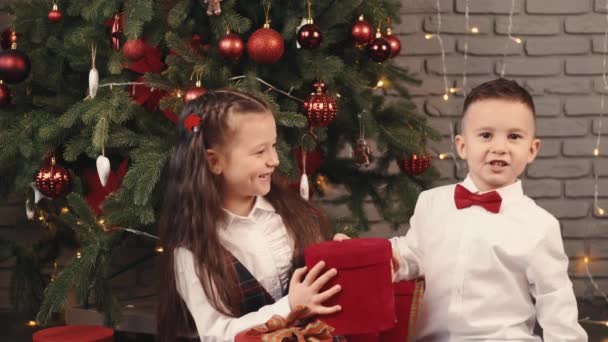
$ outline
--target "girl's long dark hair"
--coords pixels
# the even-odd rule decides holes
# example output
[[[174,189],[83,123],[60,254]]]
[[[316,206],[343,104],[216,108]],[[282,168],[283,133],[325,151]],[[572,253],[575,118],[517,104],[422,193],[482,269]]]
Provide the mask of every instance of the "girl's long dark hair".
[[[175,248],[184,247],[192,252],[197,273],[206,295],[213,307],[224,314],[236,317],[241,316],[239,299],[231,295],[238,283],[230,263],[225,263],[224,249],[220,243],[217,227],[225,218],[222,208],[221,182],[208,168],[206,149],[222,146],[232,137],[236,128],[229,125],[231,115],[258,115],[272,112],[266,103],[252,96],[233,90],[218,90],[209,92],[185,105],[180,117],[178,141],[168,167],[168,180],[159,225],[159,235],[165,250],[161,259],[161,275],[157,324],[160,341],[174,341],[179,333],[195,332],[193,321],[183,301],[177,291],[174,258]],[[288,232],[295,242],[294,261],[302,260],[304,247],[328,238],[328,221],[321,210],[303,199],[294,191],[286,188],[284,183],[273,178],[270,192],[265,196],[282,218]],[[200,117],[200,123],[192,130],[184,128],[184,122],[191,114]]]

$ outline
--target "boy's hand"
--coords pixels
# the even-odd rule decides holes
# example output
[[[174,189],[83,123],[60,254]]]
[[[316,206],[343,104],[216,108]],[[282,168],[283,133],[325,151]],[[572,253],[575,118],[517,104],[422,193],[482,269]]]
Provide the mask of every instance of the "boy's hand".
[[[321,272],[325,266],[325,262],[320,261],[304,276],[307,270],[306,267],[296,269],[290,282],[289,295],[289,303],[292,310],[299,306],[306,307],[309,312],[308,316],[330,314],[337,312],[341,310],[341,306],[337,305],[330,307],[323,306],[322,303],[341,291],[341,285],[335,285],[324,292],[320,292],[321,288],[331,279],[337,274],[337,270],[333,268],[321,274]]]
[[[346,235],[341,233],[338,233],[334,235],[333,240],[336,241],[342,241],[350,239],[351,238]]]
[[[399,255],[395,252],[394,248],[392,252],[391,265],[392,281],[395,282],[400,266],[400,261]]]

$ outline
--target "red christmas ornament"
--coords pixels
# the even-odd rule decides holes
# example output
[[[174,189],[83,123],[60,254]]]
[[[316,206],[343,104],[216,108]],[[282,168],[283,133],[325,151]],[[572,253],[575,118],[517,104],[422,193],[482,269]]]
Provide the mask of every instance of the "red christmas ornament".
[[[146,45],[143,40],[138,38],[134,40],[128,40],[124,45],[122,49],[124,56],[128,59],[134,61],[141,59],[145,55]]]
[[[305,101],[304,106],[309,122],[312,127],[326,127],[332,122],[337,112],[337,106],[335,101],[329,96],[318,89],[316,93],[314,93]]]
[[[239,60],[242,55],[244,51],[244,43],[238,34],[232,33],[228,31],[226,35],[221,38],[218,43],[218,51],[221,56],[226,59],[230,60],[235,61]]]
[[[35,184],[39,191],[46,196],[51,197],[58,197],[64,194],[69,190],[70,178],[69,172],[61,166],[56,164],[54,156],[52,157],[50,163],[40,169],[36,175]]]
[[[284,51],[284,41],[281,35],[273,29],[269,28],[269,24],[265,24],[264,27],[257,30],[251,35],[248,41],[247,46],[248,53],[252,60],[259,64],[274,64],[280,59]]]
[[[30,72],[31,66],[29,58],[26,54],[16,49],[17,47],[17,37],[14,31],[11,34],[11,49],[0,52],[0,79],[10,84],[18,83],[27,78]]]
[[[308,49],[314,49],[320,46],[323,40],[323,36],[321,31],[318,25],[312,23],[312,19],[309,19],[308,23],[304,25],[298,30],[297,35],[297,40],[301,47]]]
[[[314,82],[312,86],[313,90],[313,91],[317,91],[320,87],[322,93],[325,93],[327,90],[327,85],[324,81],[321,80]]]
[[[391,47],[389,41],[381,36],[381,33],[378,31],[376,34],[376,38],[372,41],[370,43],[368,47],[368,51],[371,59],[379,63],[386,61],[391,55]]]
[[[422,155],[412,154],[408,159],[398,160],[398,165],[401,170],[407,174],[411,176],[419,175],[426,171],[430,166],[431,158],[426,155]]]
[[[120,39],[122,36],[123,30],[124,14],[116,13],[113,18],[106,21],[105,25],[111,28],[111,37],[112,45],[113,49],[117,51],[120,50]]]
[[[192,87],[188,89],[185,93],[184,98],[184,102],[186,103],[191,101],[201,96],[205,93],[206,93],[206,89],[202,87],[201,86],[201,81],[197,81],[195,87]]]
[[[369,23],[365,21],[363,15],[361,15],[356,23],[352,26],[351,31],[351,37],[354,43],[359,47],[367,45],[373,37],[373,31],[372,27]]]
[[[3,108],[10,104],[11,98],[11,93],[9,88],[0,80],[0,108]]]
[[[389,58],[392,58],[398,55],[399,55],[401,48],[401,43],[398,37],[392,35],[392,31],[390,27],[387,30],[387,34],[384,38],[389,42],[391,50],[391,54],[390,54]]]
[[[58,8],[57,4],[53,4],[52,10],[48,13],[48,17],[49,21],[54,22],[54,23],[59,22],[62,18],[62,14],[58,9]]]
[[[304,168],[302,154],[302,147],[298,147],[293,149],[293,155],[298,165],[299,170],[309,175],[315,174],[324,163],[325,159],[324,153],[318,147],[311,151],[307,151],[305,156],[306,170],[302,169]]]

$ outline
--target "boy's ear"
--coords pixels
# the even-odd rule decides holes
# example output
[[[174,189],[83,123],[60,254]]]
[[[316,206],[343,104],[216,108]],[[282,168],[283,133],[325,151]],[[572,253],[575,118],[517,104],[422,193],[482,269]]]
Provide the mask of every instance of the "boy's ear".
[[[455,140],[455,144],[458,155],[464,160],[466,160],[465,141],[464,137],[461,135],[456,135]]]
[[[221,156],[218,152],[213,149],[207,149],[206,151],[207,155],[208,167],[211,172],[216,175],[220,175],[222,173],[223,169]]]
[[[530,154],[527,162],[530,163],[535,159],[537,155],[540,148],[541,143],[540,139],[534,138],[536,139],[533,139],[530,149]]]

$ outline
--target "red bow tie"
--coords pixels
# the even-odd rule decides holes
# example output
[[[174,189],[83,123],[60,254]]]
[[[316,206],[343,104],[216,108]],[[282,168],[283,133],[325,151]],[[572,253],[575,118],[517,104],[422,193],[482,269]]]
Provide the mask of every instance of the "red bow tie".
[[[483,194],[476,194],[471,192],[464,187],[460,185],[456,185],[454,196],[456,207],[459,209],[467,208],[473,205],[478,205],[493,213],[497,213],[499,212],[502,200],[501,196],[495,191],[488,192]]]

